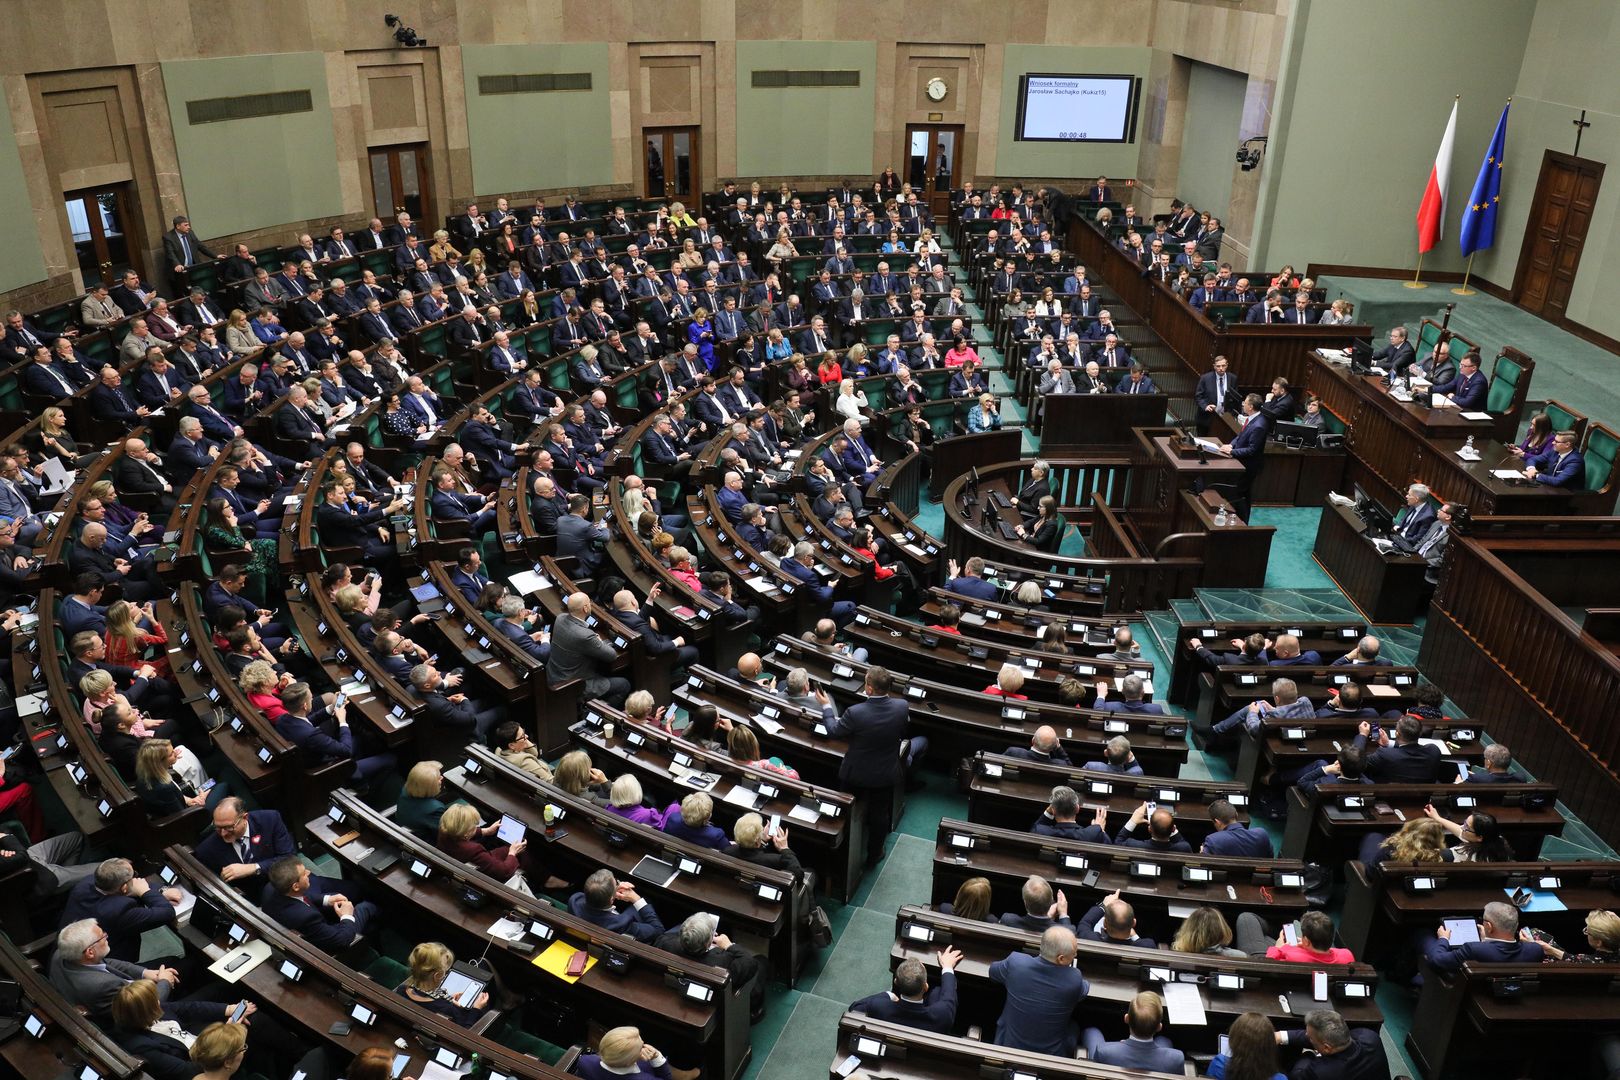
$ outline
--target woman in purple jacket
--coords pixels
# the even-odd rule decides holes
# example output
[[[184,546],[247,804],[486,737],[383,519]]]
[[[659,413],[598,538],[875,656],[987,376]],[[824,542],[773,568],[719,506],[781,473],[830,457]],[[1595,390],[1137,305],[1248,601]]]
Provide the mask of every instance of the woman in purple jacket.
[[[664,826],[664,815],[652,807],[643,805],[643,793],[639,780],[632,774],[627,773],[615,779],[610,790],[610,811],[633,822],[648,825],[661,831]]]

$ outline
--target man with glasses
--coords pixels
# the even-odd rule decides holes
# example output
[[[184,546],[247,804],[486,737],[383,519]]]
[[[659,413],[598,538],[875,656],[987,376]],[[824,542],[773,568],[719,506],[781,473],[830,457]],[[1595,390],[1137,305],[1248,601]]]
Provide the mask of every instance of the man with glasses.
[[[239,888],[261,890],[272,864],[297,852],[292,837],[279,812],[267,809],[248,812],[240,798],[226,797],[214,808],[211,833],[196,846],[195,853],[199,861],[220,875],[223,880]]]

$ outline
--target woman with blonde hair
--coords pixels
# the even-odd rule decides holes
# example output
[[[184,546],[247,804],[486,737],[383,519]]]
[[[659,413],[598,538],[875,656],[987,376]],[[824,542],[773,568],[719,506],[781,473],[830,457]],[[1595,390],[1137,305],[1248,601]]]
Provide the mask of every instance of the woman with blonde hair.
[[[779,268],[779,264],[784,260],[797,257],[799,253],[793,243],[788,229],[784,228],[778,230],[775,240],[766,253],[766,259],[775,268]]]
[[[451,243],[449,234],[446,230],[441,229],[433,231],[433,241],[429,248],[430,263],[442,263],[447,261],[452,254],[458,259],[462,258],[462,253]]]
[[[264,346],[253,331],[247,313],[240,309],[233,309],[229,314],[225,334],[225,345],[236,358],[246,356],[259,352]]]
[[[412,948],[407,961],[408,974],[405,981],[395,988],[396,993],[415,1004],[462,1027],[471,1028],[483,1018],[499,995],[505,995],[497,976],[491,974],[484,990],[467,1003],[455,1000],[445,988],[445,984],[456,962],[455,954],[444,944],[437,942],[423,942]],[[521,1026],[522,1009],[498,1022],[489,1037],[507,1048],[536,1057],[548,1064],[555,1064],[563,1055],[565,1049],[524,1031]],[[356,1080],[351,1068],[348,1080]]]
[[[671,1064],[658,1049],[644,1042],[637,1027],[623,1026],[608,1030],[600,1039],[597,1053],[581,1055],[576,1066],[578,1074],[586,1080],[672,1080]]]
[[[104,663],[138,668],[142,663],[153,668],[158,678],[172,682],[173,676],[165,648],[168,638],[162,623],[153,618],[149,608],[140,608],[126,600],[118,600],[107,608],[107,626],[105,634],[106,653]]]
[[[962,882],[952,902],[939,904],[940,913],[970,920],[996,922],[995,917],[991,913],[992,890],[988,877],[974,877]]]
[[[1613,911],[1597,910],[1589,913],[1583,927],[1586,942],[1591,952],[1571,952],[1544,939],[1541,943],[1550,960],[1575,963],[1600,963],[1611,964],[1620,963],[1620,916]],[[1520,932],[1522,938],[1531,939],[1527,929]]]
[[[68,431],[65,414],[60,407],[52,405],[43,409],[31,446],[44,457],[55,457],[70,471],[78,465],[81,455],[78,445]]]
[[[697,251],[694,238],[688,237],[682,241],[681,249],[677,256],[677,265],[683,270],[691,270],[700,269],[704,264],[704,253]]]
[[[1206,906],[1196,909],[1187,916],[1177,931],[1171,946],[1172,950],[1187,953],[1238,958],[1244,958],[1247,954],[1232,947],[1233,931],[1218,909]]]
[[[443,764],[436,760],[421,760],[411,768],[396,802],[394,821],[416,833],[425,837],[433,837],[438,831],[440,819],[448,806],[440,797],[443,793]],[[492,836],[498,829],[498,823],[479,829],[478,836]]]
[[[180,758],[178,750],[169,740],[153,738],[145,743],[137,753],[135,768],[135,790],[150,814],[157,816],[169,816],[196,807],[205,807],[211,810],[222,799],[230,794],[229,786],[222,782],[204,783],[204,790],[194,786],[174,773]]]
[[[783,775],[794,780],[799,779],[799,774],[777,757],[766,758],[761,756],[761,750],[756,736],[750,728],[737,723],[732,728],[727,739],[727,747],[729,755],[733,760],[743,764]]]
[[[247,1027],[240,1023],[217,1022],[204,1029],[190,1045],[190,1059],[201,1071],[196,1074],[196,1080],[230,1080],[242,1066],[247,1051]]]
[[[588,799],[597,805],[605,807],[611,804],[605,775],[592,765],[589,755],[584,750],[574,750],[564,755],[558,762],[555,772],[555,784],[563,791],[574,796]]]
[[[691,555],[686,548],[673,544],[666,550],[671,574],[694,591],[702,592],[701,580],[692,562]]]
[[[482,249],[473,247],[466,257],[464,271],[462,275],[467,278],[469,282],[475,280],[478,275],[487,273],[487,264],[486,257]]]
[[[788,350],[788,369],[783,379],[789,388],[802,394],[810,391],[816,383],[815,375],[808,369],[808,361],[802,353],[792,352],[791,347],[781,340],[781,328],[773,327],[770,332],[774,341],[780,341],[783,347]],[[771,351],[771,346],[767,345],[768,355]]]
[[[1409,820],[1394,834],[1386,838],[1376,850],[1376,855],[1369,862],[1373,864],[1386,861],[1407,864],[1433,863],[1447,861],[1446,831],[1438,821],[1425,817]]]
[[[440,850],[490,877],[519,889],[530,889],[529,880],[544,881],[545,875],[536,853],[529,851],[526,837],[511,844],[491,842],[489,828],[481,826],[478,810],[464,802],[458,802],[447,807],[441,814],[438,824],[437,845]],[[554,887],[548,881],[546,887]]]
[[[838,390],[833,411],[845,420],[853,419],[865,423],[863,411],[870,405],[868,399],[863,390],[857,389],[853,379],[843,378],[838,381]]]

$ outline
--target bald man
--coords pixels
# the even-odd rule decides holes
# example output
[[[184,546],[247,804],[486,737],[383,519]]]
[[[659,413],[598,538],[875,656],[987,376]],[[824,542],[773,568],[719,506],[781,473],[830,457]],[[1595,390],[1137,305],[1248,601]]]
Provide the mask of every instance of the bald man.
[[[584,679],[584,699],[600,698],[614,707],[622,707],[632,687],[627,679],[607,674],[619,654],[584,621],[591,614],[591,601],[585,593],[574,593],[568,597],[565,611],[557,617],[552,633],[551,653],[546,666],[547,679],[553,687],[571,679]]]

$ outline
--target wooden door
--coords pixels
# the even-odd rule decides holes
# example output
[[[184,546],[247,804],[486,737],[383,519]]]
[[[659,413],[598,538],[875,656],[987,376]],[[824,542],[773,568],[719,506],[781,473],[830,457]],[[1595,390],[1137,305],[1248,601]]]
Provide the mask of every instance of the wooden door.
[[[964,127],[960,125],[914,125],[907,128],[906,179],[921,201],[926,203],[935,221],[942,223],[949,218],[950,192],[960,174],[960,156],[964,143]]]
[[[73,192],[63,195],[77,262],[87,288],[98,282],[110,284],[120,279],[124,271],[132,268],[145,277],[130,184],[125,183],[106,188]]]
[[[1545,155],[1525,232],[1511,299],[1525,310],[1557,323],[1564,318],[1604,170],[1604,164],[1548,150]]]
[[[369,152],[373,191],[373,214],[387,226],[392,224],[397,213],[404,211],[429,235],[440,226],[433,217],[433,202],[428,150],[426,143],[373,149]]]
[[[695,127],[643,129],[643,171],[645,196],[651,198],[664,198],[682,203],[695,219],[701,212],[701,186],[698,161],[699,129]]]

